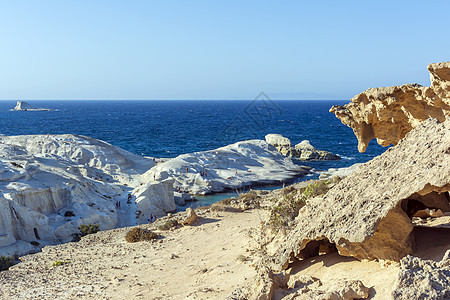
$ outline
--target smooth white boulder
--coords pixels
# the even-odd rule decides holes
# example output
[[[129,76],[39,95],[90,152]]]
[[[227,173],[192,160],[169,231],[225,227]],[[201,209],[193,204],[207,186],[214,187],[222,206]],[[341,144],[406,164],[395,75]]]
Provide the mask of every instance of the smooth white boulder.
[[[307,173],[307,169],[294,164],[291,159],[284,156],[273,146],[262,140],[251,140],[240,142],[213,150],[184,154],[168,161],[157,165],[143,175],[146,181],[174,178],[174,187],[192,194],[204,194],[232,189],[238,189],[244,186],[279,183],[291,180],[299,175]]]

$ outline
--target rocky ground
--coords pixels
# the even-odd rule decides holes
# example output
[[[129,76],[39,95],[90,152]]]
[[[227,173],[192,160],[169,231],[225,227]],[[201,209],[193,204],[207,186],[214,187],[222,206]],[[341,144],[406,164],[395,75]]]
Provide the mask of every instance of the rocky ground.
[[[200,218],[194,225],[167,231],[159,231],[155,229],[168,219],[161,219],[154,223],[140,226],[159,232],[160,237],[157,241],[129,243],[125,242],[125,234],[131,228],[123,228],[102,232],[84,237],[80,242],[45,247],[41,253],[21,257],[22,262],[0,273],[0,299],[74,299],[78,298],[101,299],[223,299],[241,284],[247,281],[255,275],[255,270],[251,267],[252,261],[247,250],[251,248],[252,240],[248,230],[259,225],[266,213],[263,209],[239,213],[221,212],[199,212]],[[59,266],[51,266],[55,261],[70,262]]]
[[[236,198],[223,201],[210,207],[197,210],[198,218],[191,226],[178,225],[178,229],[164,230],[158,228],[169,220],[177,220],[180,224],[187,217],[185,212],[167,216],[153,223],[139,226],[157,232],[160,236],[157,240],[132,243],[126,243],[125,236],[131,227],[99,232],[82,238],[81,242],[45,247],[41,253],[21,257],[22,262],[0,273],[0,298],[5,299],[188,299],[244,299],[239,292],[242,287],[254,285],[258,262],[266,253],[261,244],[261,235],[267,233],[270,217],[273,213],[272,207],[285,195],[297,191],[303,191],[313,182],[296,184],[273,192],[254,191]],[[422,278],[416,278],[407,272],[414,260],[389,264],[372,261],[361,261],[332,252],[300,260],[293,264],[284,288],[275,288],[272,299],[334,299],[332,295],[337,295],[337,299],[352,299],[351,295],[372,299],[390,299],[394,290],[408,289],[397,282],[400,275],[407,279],[424,284]],[[439,235],[431,236],[423,232],[416,235],[420,244],[412,254],[435,261],[430,263],[419,258],[415,265],[430,269],[430,264],[438,264],[450,243]],[[64,264],[57,266],[52,265],[58,261]]]

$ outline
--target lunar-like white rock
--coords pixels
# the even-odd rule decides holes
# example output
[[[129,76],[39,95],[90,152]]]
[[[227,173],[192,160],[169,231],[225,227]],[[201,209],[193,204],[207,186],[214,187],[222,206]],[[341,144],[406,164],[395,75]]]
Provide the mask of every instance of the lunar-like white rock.
[[[181,155],[166,162],[158,164],[144,175],[147,181],[174,178],[174,186],[182,191],[194,194],[205,194],[260,184],[269,184],[285,182],[308,172],[308,168],[299,166],[293,163],[291,159],[284,156],[273,146],[262,140],[251,140],[240,142],[213,150]]]
[[[82,136],[72,135],[47,136],[43,135],[26,135],[22,136],[0,136],[0,255],[10,255],[29,251],[34,248],[29,242],[36,241],[42,245],[68,241],[72,239],[71,235],[79,231],[78,227],[83,224],[98,224],[101,230],[110,229],[119,226],[128,226],[136,224],[135,212],[139,209],[132,200],[127,204],[128,194],[140,181],[141,175],[154,166],[153,160],[136,155],[102,141]],[[154,182],[153,197],[162,200],[152,205],[157,212],[171,210],[173,201],[173,189],[169,183]]]

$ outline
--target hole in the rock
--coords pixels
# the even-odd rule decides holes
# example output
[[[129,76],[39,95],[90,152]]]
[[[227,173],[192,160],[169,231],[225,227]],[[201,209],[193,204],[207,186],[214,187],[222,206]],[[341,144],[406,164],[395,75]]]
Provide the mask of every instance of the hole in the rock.
[[[299,256],[298,254],[298,258],[302,258],[303,259],[315,256],[328,254],[331,253],[337,252],[337,249],[334,243],[329,242],[329,240],[325,238],[326,239],[317,240],[313,240],[307,243],[307,244],[304,249],[301,250]]]
[[[429,259],[437,261],[441,260],[445,253],[449,249],[450,241],[450,228],[439,228],[427,227],[415,226],[412,232],[414,238],[415,244],[415,248],[413,254],[415,256],[420,257],[423,259]]]
[[[425,210],[427,208],[432,209],[436,209],[433,207],[428,207],[420,201],[412,199],[406,199],[407,203],[406,211],[407,215],[411,218],[419,211],[421,210]]]
[[[439,210],[443,213],[450,212],[450,197],[448,192],[440,193],[434,192],[422,196],[417,193],[413,194],[408,198],[403,200],[401,204],[402,208],[411,219],[413,217],[419,212],[427,209],[436,211]]]

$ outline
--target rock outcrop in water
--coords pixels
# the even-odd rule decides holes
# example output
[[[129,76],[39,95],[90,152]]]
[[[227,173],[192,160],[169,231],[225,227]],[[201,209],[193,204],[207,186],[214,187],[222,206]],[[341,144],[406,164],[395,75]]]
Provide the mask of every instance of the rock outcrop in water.
[[[284,155],[289,157],[293,157],[299,160],[305,161],[312,160],[340,160],[341,157],[330,152],[322,150],[319,150],[312,146],[308,140],[304,140],[293,147],[291,141],[287,138],[279,134],[269,134],[265,136],[266,142],[276,147],[278,151]]]
[[[70,240],[72,234],[78,232],[78,225],[91,223],[100,225],[101,230],[110,229],[120,225],[132,225],[130,218],[136,224],[135,211],[131,210],[134,204],[127,207],[127,193],[141,182],[139,177],[154,165],[153,160],[138,156],[104,142],[90,138],[76,135],[25,136],[0,136],[0,255],[9,255],[15,253],[22,253],[34,249],[30,242],[37,241],[41,244],[64,242]],[[172,182],[152,182],[151,197],[148,192],[137,192],[138,206],[144,203],[158,213],[173,210],[174,206]],[[148,185],[139,187],[141,191]],[[122,208],[118,207],[120,201]]]
[[[415,211],[415,205],[418,201],[424,206],[438,208],[445,212],[450,212],[449,200],[450,182],[450,119],[443,123],[433,120],[427,120],[413,130],[396,146],[358,168],[333,188],[323,197],[310,201],[299,213],[296,226],[283,243],[277,259],[280,267],[286,268],[291,259],[298,257],[307,257],[317,255],[319,241],[333,244],[341,255],[354,257],[358,259],[373,259],[397,261],[412,252],[413,240],[410,234],[413,229],[411,218]]]
[[[40,108],[36,108],[24,101],[17,101],[17,102],[16,106],[11,110],[16,111],[51,111],[54,109]]]
[[[309,168],[296,165],[290,159],[280,154],[274,147],[262,140],[250,140],[240,142],[213,150],[199,152],[181,155],[166,162],[158,164],[143,176],[149,181],[171,178],[175,179],[174,186],[182,191],[194,194],[204,194],[242,188],[248,186],[267,184],[282,184],[308,172]]]
[[[371,88],[357,95],[346,106],[336,105],[329,110],[344,124],[352,128],[358,140],[358,150],[363,153],[372,139],[376,138],[378,143],[383,146],[395,145],[410,131],[428,118],[434,118],[442,122],[450,115],[450,62],[429,64],[428,67],[431,80],[431,87],[423,87],[417,84],[407,84],[399,86]]]

